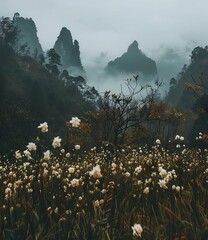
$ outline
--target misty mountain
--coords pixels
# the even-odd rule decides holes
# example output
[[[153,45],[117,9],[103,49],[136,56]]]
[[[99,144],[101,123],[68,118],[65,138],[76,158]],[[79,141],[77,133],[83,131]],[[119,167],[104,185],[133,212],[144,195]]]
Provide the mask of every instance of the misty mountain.
[[[79,44],[77,40],[74,40],[74,43],[73,41],[71,33],[66,27],[63,27],[61,30],[59,35],[55,43],[54,47],[55,51],[59,54],[61,58],[61,62],[62,66],[60,67],[63,69],[65,69],[70,73],[68,74],[76,76],[81,75],[85,75],[85,72],[81,62],[80,55]]]
[[[197,47],[193,49],[193,50],[190,57],[191,57],[191,63],[188,65],[184,65],[178,75],[177,80],[174,84],[170,84],[170,89],[169,93],[167,97],[167,101],[173,105],[178,106],[181,108],[186,109],[186,108],[190,109],[195,101],[196,100],[192,97],[194,96],[189,93],[196,89],[198,85],[203,85],[207,86],[208,72],[208,47],[203,48],[201,47]],[[204,94],[203,89],[200,92],[200,94]]]
[[[172,48],[168,48],[164,49],[162,48],[156,57],[157,68],[158,72],[159,78],[164,80],[165,82],[172,78],[172,77],[176,77],[176,76],[179,72],[183,66],[184,64],[188,62],[188,57],[190,53],[188,51],[184,52],[181,52],[176,49]]]
[[[15,13],[13,18],[14,24],[18,29],[19,31],[18,42],[18,46],[20,47],[26,44],[27,44],[26,48],[27,54],[34,58],[36,58],[40,55],[43,54],[43,50],[39,41],[37,34],[37,29],[35,24],[32,18],[25,18],[21,17],[19,13]]]
[[[195,139],[199,132],[207,132],[208,126],[208,97],[207,93],[208,85],[208,47],[206,46],[205,48],[199,47],[194,48],[191,54],[191,63],[188,65],[184,65],[184,66],[179,74],[177,79],[172,78],[170,82],[170,88],[166,100],[169,104],[173,105],[182,110],[185,114],[186,123],[185,126],[185,132],[191,134],[191,138]]]
[[[122,73],[127,74],[136,74],[141,73],[144,78],[147,77],[153,77],[157,76],[157,69],[155,61],[150,58],[149,58],[139,49],[137,40],[136,42],[135,40],[128,48],[127,52],[125,53],[120,57],[116,58],[114,61],[110,61],[105,69],[107,73],[112,74]]]

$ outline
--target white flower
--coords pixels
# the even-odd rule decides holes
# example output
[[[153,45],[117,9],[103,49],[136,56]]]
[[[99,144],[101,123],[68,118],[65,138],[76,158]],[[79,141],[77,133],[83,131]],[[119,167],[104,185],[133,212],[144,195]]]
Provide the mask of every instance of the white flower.
[[[138,180],[137,184],[140,186],[142,183],[142,181],[140,180]]]
[[[54,138],[53,141],[52,146],[55,148],[57,148],[61,146],[61,142],[62,140],[63,139],[59,138],[59,136],[58,136]]]
[[[159,182],[158,183],[161,188],[167,189],[166,182],[164,179],[163,180],[159,180]]]
[[[128,172],[127,171],[124,175],[126,176],[124,177],[128,177],[126,178],[130,177],[131,174]]]
[[[136,167],[135,170],[136,173],[140,173],[142,170],[141,164],[140,166]]]
[[[72,127],[79,127],[81,120],[80,119],[76,117],[72,117],[72,120],[70,122],[72,125]]]
[[[89,175],[94,177],[95,178],[101,178],[102,177],[101,170],[99,165],[95,165],[97,166],[93,167],[93,170],[89,172]]]
[[[42,165],[43,168],[48,168],[48,164],[45,162],[43,162]]]
[[[31,151],[35,151],[37,148],[35,143],[29,142],[29,144],[27,146],[28,150]]]
[[[175,140],[177,140],[181,138],[179,137],[181,136],[177,135],[175,136]]]
[[[76,187],[79,186],[79,179],[74,178],[74,179],[71,180],[71,183],[72,187]]]
[[[184,141],[184,137],[182,135],[180,138],[180,141]]]
[[[70,153],[66,153],[66,157],[69,158],[70,157]]]
[[[165,177],[167,174],[167,172],[164,168],[160,167],[159,168],[159,174],[161,177]]]
[[[111,164],[112,169],[115,169],[117,165],[114,163]]]
[[[16,159],[20,159],[22,157],[20,151],[19,150],[15,152],[15,157]]]
[[[6,196],[5,197],[7,198],[12,196],[12,191],[10,187],[7,187],[5,190],[5,194]]]
[[[50,160],[50,150],[46,150],[48,151],[44,152],[44,160]]]
[[[141,237],[142,231],[143,233],[143,229],[141,225],[139,224],[134,224],[134,226],[132,228],[133,232],[133,236]]]
[[[96,207],[99,207],[100,204],[99,200],[96,200],[94,203],[95,208]]]
[[[149,187],[146,187],[143,191],[144,194],[148,194],[149,192]]]
[[[57,206],[54,211],[54,213],[58,214],[59,210]]]
[[[68,169],[69,173],[74,173],[75,172],[75,168],[73,167],[71,167]]]
[[[75,150],[80,150],[80,145],[75,145]]]
[[[157,139],[156,142],[156,144],[161,144],[161,143],[160,139]]]
[[[27,159],[31,159],[31,154],[29,150],[24,150],[26,151],[23,151],[25,157],[27,157]]]
[[[61,153],[64,154],[65,153],[65,149],[61,149]]]
[[[43,122],[45,123],[42,123],[37,127],[40,128],[41,132],[45,133],[48,132],[48,126],[47,122]]]

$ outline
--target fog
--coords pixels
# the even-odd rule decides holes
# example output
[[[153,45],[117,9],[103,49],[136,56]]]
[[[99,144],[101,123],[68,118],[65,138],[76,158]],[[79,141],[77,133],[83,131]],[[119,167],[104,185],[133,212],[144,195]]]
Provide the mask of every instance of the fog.
[[[158,69],[158,77],[167,80],[178,73],[185,63],[188,63],[191,50],[198,45],[203,46],[208,45],[208,32],[206,29],[208,22],[207,14],[208,4],[207,0],[138,0],[52,0],[18,0],[1,0],[0,16],[7,16],[12,17],[15,12],[19,12],[21,16],[31,18],[35,21],[38,32],[38,36],[43,49],[46,50],[53,46],[62,27],[65,26],[71,31],[73,38],[79,41],[82,62],[87,74],[89,82],[101,91],[107,87],[114,89],[119,89],[120,82],[114,85],[115,79],[107,79],[103,77],[102,70],[106,65],[108,61],[113,60],[123,54],[134,40],[138,41],[140,49],[149,57],[156,61]],[[106,54],[102,60],[99,57],[102,52]],[[119,80],[123,76],[118,76]]]

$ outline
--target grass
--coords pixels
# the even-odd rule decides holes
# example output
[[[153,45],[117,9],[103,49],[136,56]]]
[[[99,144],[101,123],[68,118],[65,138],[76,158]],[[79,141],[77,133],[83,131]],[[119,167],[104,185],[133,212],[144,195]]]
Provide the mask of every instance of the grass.
[[[208,150],[178,149],[172,152],[166,151],[158,144],[149,149],[145,147],[138,150],[126,147],[113,154],[107,144],[99,149],[94,148],[87,152],[81,152],[81,150],[72,150],[69,155],[59,148],[54,149],[48,160],[44,159],[44,155],[37,154],[37,151],[31,151],[31,158],[29,159],[21,153],[21,157],[12,163],[2,159],[0,167],[0,239],[30,240],[81,239],[100,239],[138,239],[151,240],[208,239],[208,187]],[[132,227],[136,223],[141,224],[143,231],[141,237],[133,235]],[[98,165],[97,175],[92,169]]]

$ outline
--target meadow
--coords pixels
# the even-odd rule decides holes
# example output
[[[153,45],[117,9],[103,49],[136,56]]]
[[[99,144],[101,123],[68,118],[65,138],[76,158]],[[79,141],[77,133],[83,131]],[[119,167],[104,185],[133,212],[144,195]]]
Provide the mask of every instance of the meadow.
[[[194,149],[186,148],[183,137],[177,135],[173,141],[174,150],[166,150],[159,139],[155,139],[153,146],[145,146],[138,149],[128,146],[113,149],[110,143],[105,143],[101,146],[95,147],[88,151],[82,150],[83,146],[77,144],[68,153],[62,146],[62,138],[56,137],[41,148],[43,142],[41,138],[29,143],[26,150],[16,150],[15,155],[15,160],[11,162],[7,160],[6,156],[1,157],[0,172],[0,239],[33,240],[77,239],[84,240],[140,239],[149,240],[179,240],[186,239],[191,240],[208,239],[208,151],[202,148]],[[48,126],[46,122],[39,126],[43,139],[48,131]],[[70,122],[74,128],[79,127],[79,118],[75,118]],[[203,140],[203,134],[199,133],[197,140],[200,144]]]

